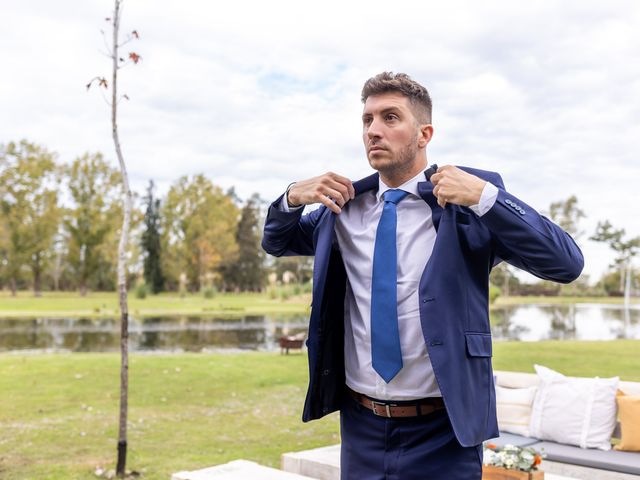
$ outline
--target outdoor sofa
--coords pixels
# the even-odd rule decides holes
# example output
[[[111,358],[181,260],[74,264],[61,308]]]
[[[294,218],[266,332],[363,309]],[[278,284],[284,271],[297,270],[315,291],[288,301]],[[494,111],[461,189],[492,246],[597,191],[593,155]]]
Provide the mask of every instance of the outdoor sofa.
[[[501,433],[499,437],[486,441],[485,445],[492,444],[499,448],[509,444],[524,447],[531,447],[546,454],[546,460],[561,463],[609,471],[636,475],[640,475],[640,451],[621,451],[612,449],[606,450],[595,448],[585,448],[560,442],[541,439],[535,437],[502,431],[504,425],[513,419],[506,418],[512,405],[506,405],[501,402],[498,394],[498,417]],[[541,383],[541,378],[535,374],[501,371],[495,371],[495,377],[496,389],[503,388],[514,393],[534,387],[538,389]],[[640,383],[619,381],[617,388],[632,399],[640,395]],[[614,404],[615,418],[615,428],[610,436],[614,438],[621,438],[621,425],[617,418],[617,411]],[[635,429],[633,433],[636,439],[640,428],[640,424],[636,423],[632,425],[625,425],[626,429]],[[577,380],[577,377],[564,377],[568,380]],[[534,401],[540,400],[539,395]],[[522,424],[526,431],[527,426]]]

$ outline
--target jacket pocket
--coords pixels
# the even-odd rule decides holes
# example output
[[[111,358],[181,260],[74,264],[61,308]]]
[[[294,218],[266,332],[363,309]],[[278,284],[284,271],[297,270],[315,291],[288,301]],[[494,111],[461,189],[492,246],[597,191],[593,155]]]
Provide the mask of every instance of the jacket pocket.
[[[492,338],[490,333],[465,333],[466,346],[468,355],[472,357],[492,357]]]

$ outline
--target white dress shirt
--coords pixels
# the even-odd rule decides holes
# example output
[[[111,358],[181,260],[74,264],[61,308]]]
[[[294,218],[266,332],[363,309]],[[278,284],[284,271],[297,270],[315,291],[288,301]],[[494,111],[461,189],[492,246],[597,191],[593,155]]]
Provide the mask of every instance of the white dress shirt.
[[[422,172],[397,188],[409,192],[408,196],[397,205],[397,291],[399,331],[403,363],[403,369],[387,384],[372,367],[371,350],[371,289],[374,247],[376,231],[384,204],[382,194],[390,188],[380,179],[378,191],[364,192],[346,204],[336,219],[335,229],[347,275],[346,295],[344,300],[345,342],[344,346],[346,383],[353,390],[381,400],[408,400],[441,395],[426,348],[420,320],[418,293],[419,283],[434,246],[437,233],[433,224],[431,208],[418,194],[418,183],[426,180]],[[498,189],[488,182],[482,193],[479,205],[469,207],[477,215],[481,216],[492,207],[497,197]],[[282,199],[281,210],[289,211],[286,198]]]

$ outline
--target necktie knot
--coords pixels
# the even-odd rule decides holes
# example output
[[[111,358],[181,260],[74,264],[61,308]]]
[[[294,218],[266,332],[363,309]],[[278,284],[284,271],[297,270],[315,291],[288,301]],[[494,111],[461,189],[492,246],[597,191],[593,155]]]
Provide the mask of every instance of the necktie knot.
[[[385,202],[390,202],[397,205],[401,201],[406,197],[409,193],[405,191],[397,189],[391,189],[384,192],[383,197]]]

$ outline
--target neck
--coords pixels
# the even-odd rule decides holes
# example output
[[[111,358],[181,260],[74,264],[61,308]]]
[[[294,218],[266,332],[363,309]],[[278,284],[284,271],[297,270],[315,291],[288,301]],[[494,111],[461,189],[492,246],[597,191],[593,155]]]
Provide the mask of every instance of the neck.
[[[380,172],[380,177],[386,185],[392,188],[396,188],[403,184],[423,171],[427,169],[428,163],[426,157],[415,161],[410,168],[399,170]]]

